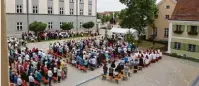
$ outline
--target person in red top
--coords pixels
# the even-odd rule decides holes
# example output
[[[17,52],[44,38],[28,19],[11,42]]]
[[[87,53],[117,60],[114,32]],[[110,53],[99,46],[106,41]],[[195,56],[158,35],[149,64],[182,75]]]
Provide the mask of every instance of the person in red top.
[[[28,67],[28,62],[26,60],[24,63],[24,69],[27,69]]]

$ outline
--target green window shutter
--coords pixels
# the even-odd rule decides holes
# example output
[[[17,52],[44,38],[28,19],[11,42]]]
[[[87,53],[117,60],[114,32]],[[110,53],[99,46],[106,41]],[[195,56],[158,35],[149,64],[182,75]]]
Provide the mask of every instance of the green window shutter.
[[[191,25],[187,26],[187,32],[190,32],[191,30],[191,26],[189,26]]]
[[[199,52],[199,45],[196,45],[196,52]]]
[[[175,31],[176,31],[176,25],[172,25],[172,30]]]
[[[175,49],[175,43],[173,42],[171,42],[171,48],[174,49]]]
[[[199,34],[199,26],[197,26],[197,31]]]
[[[183,44],[184,50],[187,51],[188,51],[189,46],[187,45],[189,44]]]
[[[181,31],[184,32],[185,28],[185,25],[182,25],[181,27]]]

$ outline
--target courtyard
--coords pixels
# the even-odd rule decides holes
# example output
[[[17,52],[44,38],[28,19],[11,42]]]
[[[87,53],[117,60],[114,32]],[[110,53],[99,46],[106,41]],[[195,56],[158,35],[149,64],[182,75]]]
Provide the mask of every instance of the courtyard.
[[[86,73],[82,72],[75,68],[70,65],[68,65],[68,78],[65,80],[61,81],[61,83],[55,83],[54,86],[66,86],[64,85],[71,86],[78,86],[76,85],[83,86],[94,86],[92,85],[99,86],[128,86],[132,85],[137,86],[191,86],[193,82],[197,77],[199,74],[199,63],[197,63],[185,60],[175,58],[167,56],[163,56],[163,59],[158,62],[154,64],[151,64],[148,68],[144,68],[143,70],[138,72],[137,74],[133,74],[127,81],[120,81],[119,84],[106,80],[102,80],[100,75],[103,73],[103,69],[101,68],[99,68],[93,71],[89,71]],[[28,46],[30,49],[34,47],[37,47],[45,51],[47,51],[49,46],[49,43],[52,43],[56,41],[51,41],[49,42],[45,42],[29,43]],[[82,38],[76,38],[75,40],[84,39]],[[59,41],[63,41],[65,40],[61,40]],[[197,86],[199,84],[195,85]]]

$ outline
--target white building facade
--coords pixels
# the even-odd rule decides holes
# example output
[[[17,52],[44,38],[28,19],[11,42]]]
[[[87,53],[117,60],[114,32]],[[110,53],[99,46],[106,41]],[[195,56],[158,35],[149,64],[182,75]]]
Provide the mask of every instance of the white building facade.
[[[27,32],[28,30],[28,25],[33,22],[35,21],[39,21],[43,22],[47,24],[47,26],[46,30],[50,30],[51,29],[55,30],[59,30],[61,25],[65,22],[71,22],[73,25],[75,30],[76,29],[83,29],[82,24],[86,22],[93,21],[95,24],[97,20],[96,18],[97,4],[97,0],[6,0],[5,6],[6,4],[6,17],[7,35],[10,36],[20,36],[22,32]]]

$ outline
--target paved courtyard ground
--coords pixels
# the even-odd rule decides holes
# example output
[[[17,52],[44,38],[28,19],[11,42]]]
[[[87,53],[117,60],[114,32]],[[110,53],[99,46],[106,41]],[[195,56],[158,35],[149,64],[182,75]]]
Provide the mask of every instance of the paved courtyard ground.
[[[166,56],[164,56],[162,60],[157,63],[151,65],[147,68],[144,69],[136,74],[134,74],[126,81],[120,81],[120,83],[118,84],[108,81],[105,81],[101,80],[101,77],[99,77],[81,85],[82,86],[133,86],[131,85],[136,86],[190,86],[199,74],[199,63],[197,63],[185,60],[175,58]],[[86,73],[82,72],[75,68],[69,65],[68,66],[68,78],[60,83],[57,83],[52,86],[74,86],[78,84],[88,80],[101,74],[102,74],[102,68],[97,69],[93,71],[89,71]],[[49,50],[48,49],[49,43],[52,43],[56,41],[51,41],[49,42],[43,42],[33,43],[29,43],[28,46],[30,48],[36,47],[44,50],[45,51]],[[199,81],[198,84],[195,86],[199,86]],[[80,39],[75,39],[78,40]],[[62,41],[64,40],[59,40]]]
[[[115,83],[110,81],[105,81],[101,80],[101,77],[81,85],[82,86],[120,86],[158,86],[191,86],[193,82],[199,74],[199,63],[196,63],[185,60],[175,58],[166,56],[164,56],[164,58],[160,61],[157,63],[151,65],[147,68],[144,69],[136,74],[134,74],[126,81],[120,81],[119,85]],[[195,86],[199,86],[199,81],[198,84]]]

